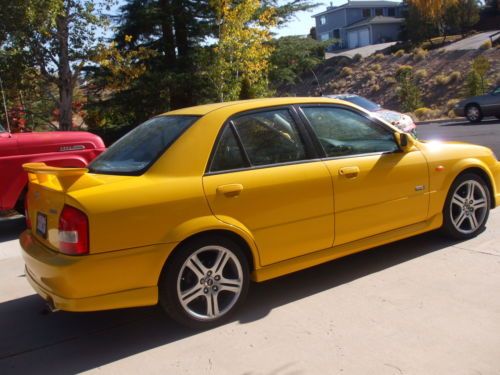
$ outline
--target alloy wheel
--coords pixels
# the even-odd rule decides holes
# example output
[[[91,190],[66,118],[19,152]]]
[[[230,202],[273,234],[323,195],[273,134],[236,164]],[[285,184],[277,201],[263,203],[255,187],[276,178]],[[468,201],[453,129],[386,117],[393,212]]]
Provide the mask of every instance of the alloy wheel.
[[[488,206],[487,194],[484,187],[478,182],[474,180],[467,180],[460,184],[454,191],[451,201],[450,217],[453,225],[458,232],[465,234],[469,234],[474,232],[483,224],[486,217],[487,216]]]

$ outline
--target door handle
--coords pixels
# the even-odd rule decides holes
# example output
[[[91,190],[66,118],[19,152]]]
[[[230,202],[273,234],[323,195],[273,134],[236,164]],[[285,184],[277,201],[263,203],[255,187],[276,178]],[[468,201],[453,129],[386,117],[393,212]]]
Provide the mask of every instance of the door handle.
[[[339,169],[339,174],[343,176],[351,177],[356,176],[358,175],[360,171],[359,167],[355,166],[350,166],[352,167],[343,167]]]
[[[235,197],[239,195],[243,189],[243,185],[239,184],[228,184],[224,185],[221,185],[216,188],[217,193],[222,194],[227,197]]]

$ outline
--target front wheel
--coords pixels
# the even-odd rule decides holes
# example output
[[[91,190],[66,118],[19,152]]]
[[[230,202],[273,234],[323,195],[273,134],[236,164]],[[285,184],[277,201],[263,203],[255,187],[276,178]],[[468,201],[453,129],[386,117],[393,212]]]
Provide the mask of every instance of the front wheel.
[[[442,229],[445,234],[452,238],[462,240],[471,238],[476,236],[483,231],[489,215],[490,203],[491,197],[487,186],[483,179],[475,174],[467,173],[458,177],[452,185],[448,194],[443,212],[444,216],[444,221]]]
[[[226,322],[234,311],[241,305],[246,296],[249,285],[249,267],[245,255],[238,244],[228,238],[216,236],[211,236],[187,242],[178,249],[171,260],[167,262],[160,278],[159,289],[160,304],[173,319],[186,326],[197,329],[207,329]]]

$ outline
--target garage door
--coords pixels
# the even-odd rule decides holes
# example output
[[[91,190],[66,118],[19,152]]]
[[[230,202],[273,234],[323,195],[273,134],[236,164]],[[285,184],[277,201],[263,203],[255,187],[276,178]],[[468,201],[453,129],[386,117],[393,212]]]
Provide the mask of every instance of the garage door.
[[[358,35],[357,31],[353,31],[348,33],[348,48],[357,48],[358,46]]]
[[[370,44],[369,35],[369,29],[362,29],[360,30],[359,31],[359,46],[365,46]]]

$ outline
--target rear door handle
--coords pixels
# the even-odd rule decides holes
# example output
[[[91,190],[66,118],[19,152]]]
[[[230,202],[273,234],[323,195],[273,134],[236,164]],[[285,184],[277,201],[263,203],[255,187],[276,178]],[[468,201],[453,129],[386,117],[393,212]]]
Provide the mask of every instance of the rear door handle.
[[[350,166],[352,167],[343,167],[339,169],[339,174],[343,176],[350,177],[356,176],[358,175],[360,171],[359,167],[355,166]]]
[[[218,194],[222,194],[227,197],[235,197],[239,195],[243,189],[243,185],[241,184],[225,184],[227,185],[222,185],[218,186],[216,190]]]

